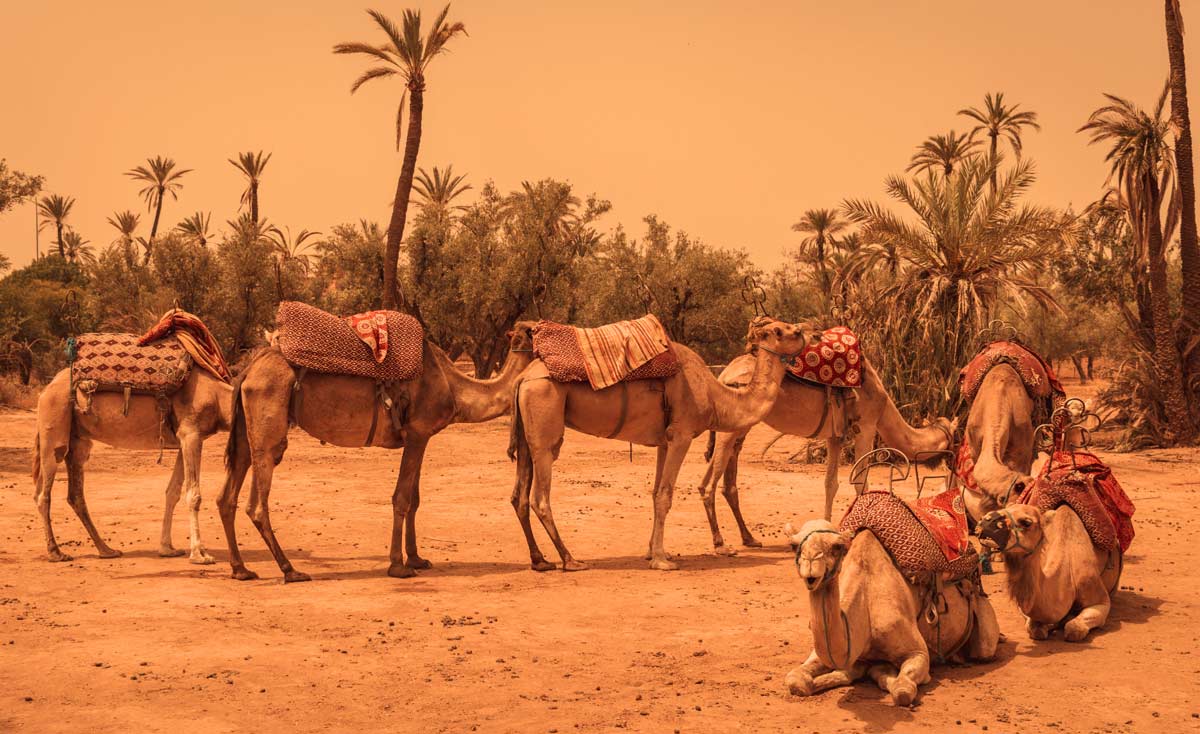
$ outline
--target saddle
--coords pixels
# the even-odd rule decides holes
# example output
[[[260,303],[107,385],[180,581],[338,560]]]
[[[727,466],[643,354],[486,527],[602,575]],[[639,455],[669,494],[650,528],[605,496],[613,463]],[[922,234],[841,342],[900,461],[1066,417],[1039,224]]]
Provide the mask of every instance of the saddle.
[[[636,320],[623,321],[592,329],[585,329],[543,320],[533,328],[533,352],[545,365],[551,379],[560,382],[589,382],[596,391],[626,381],[668,378],[678,373],[680,364],[662,325],[652,314]]]
[[[947,582],[955,582],[973,574],[979,563],[979,556],[969,543],[965,508],[960,491],[951,489],[934,496],[920,499],[914,504],[907,503],[887,490],[869,490],[857,496],[840,523],[839,530],[855,533],[869,529],[885,548],[900,571],[912,583],[923,583],[931,577]]]
[[[808,344],[795,358],[785,374],[799,381],[840,388],[856,388],[862,386],[862,354],[859,339],[846,326],[837,326],[823,331],[819,341]]]
[[[965,404],[970,404],[974,399],[987,373],[998,364],[1009,364],[1017,371],[1027,392],[1038,408],[1034,416],[1034,425],[1046,422],[1050,414],[1065,401],[1065,390],[1057,378],[1051,366],[1039,355],[1027,346],[1015,341],[999,340],[987,344],[960,373],[959,380],[960,393]]]
[[[73,400],[77,391],[86,397],[82,410],[86,413],[90,408],[90,395],[97,391],[125,392],[127,413],[130,394],[154,395],[163,399],[178,390],[187,379],[193,364],[192,358],[177,338],[172,336],[141,346],[137,335],[121,333],[85,333],[74,338],[70,370]]]
[[[385,383],[411,380],[421,376],[423,365],[424,332],[419,322],[411,316],[393,311],[375,311],[342,319],[310,305],[292,301],[280,302],[277,314],[278,346],[289,363],[315,372],[362,377]]]
[[[1039,476],[1014,502],[1032,505],[1047,512],[1067,504],[1080,517],[1094,546],[1108,552],[1119,546],[1122,552],[1127,551],[1134,536],[1132,521],[1135,507],[1116,479],[1109,467],[1093,454],[1081,451],[1068,452],[1056,451]]]

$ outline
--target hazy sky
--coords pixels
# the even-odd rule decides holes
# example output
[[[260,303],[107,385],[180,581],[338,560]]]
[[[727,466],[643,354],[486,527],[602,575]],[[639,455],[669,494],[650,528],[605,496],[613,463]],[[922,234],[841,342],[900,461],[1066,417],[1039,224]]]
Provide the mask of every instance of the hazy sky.
[[[466,23],[470,36],[455,39],[452,53],[435,61],[429,76],[420,166],[451,164],[477,185],[490,178],[507,191],[524,179],[561,178],[614,202],[605,223],[642,231],[641,218],[651,212],[713,244],[744,248],[763,266],[775,265],[797,237],[789,228],[805,208],[832,206],[848,196],[881,198],[883,176],[903,169],[915,145],[928,135],[967,126],[954,112],[996,89],[1040,114],[1044,131],[1027,136],[1026,152],[1037,161],[1040,177],[1034,196],[1040,203],[1080,206],[1095,198],[1104,176],[1101,152],[1075,132],[1107,90],[1151,105],[1168,73],[1161,1],[1041,0],[840,3],[812,0],[781,2],[513,2],[458,0],[450,16]],[[45,175],[48,190],[78,199],[71,223],[97,246],[116,235],[104,219],[117,209],[145,210],[124,171],[160,153],[191,169],[179,200],[165,205],[165,228],[196,210],[212,211],[214,224],[234,217],[243,182],[226,159],[245,149],[273,152],[261,190],[263,213],[274,223],[319,230],[365,217],[385,222],[400,163],[392,130],[400,83],[373,81],[352,97],[347,88],[366,62],[329,52],[338,41],[381,39],[359,3],[138,0],[0,0],[0,154],[14,168]],[[0,217],[0,250],[22,265],[33,255],[34,210],[27,205]],[[1194,107],[1200,54],[1189,36]],[[393,18],[416,0],[374,4]],[[1184,3],[1190,26],[1200,29],[1200,6]],[[442,5],[420,2],[428,17]]]

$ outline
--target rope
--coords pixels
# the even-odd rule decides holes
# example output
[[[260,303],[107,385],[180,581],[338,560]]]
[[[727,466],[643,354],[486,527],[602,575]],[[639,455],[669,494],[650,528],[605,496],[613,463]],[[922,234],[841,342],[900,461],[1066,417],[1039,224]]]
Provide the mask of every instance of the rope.
[[[829,626],[825,606],[822,602],[820,607],[827,653],[838,669],[845,670],[849,667],[852,650],[851,628],[844,610],[839,609],[841,619],[846,639],[846,653],[844,662],[840,665],[836,665],[836,660],[833,655],[831,641],[829,635]],[[795,561],[798,565],[804,543],[813,535],[821,533],[841,535],[838,531],[830,529],[816,529],[808,533],[796,544],[795,555]],[[822,575],[822,585],[838,574],[844,556],[838,558],[834,565]]]

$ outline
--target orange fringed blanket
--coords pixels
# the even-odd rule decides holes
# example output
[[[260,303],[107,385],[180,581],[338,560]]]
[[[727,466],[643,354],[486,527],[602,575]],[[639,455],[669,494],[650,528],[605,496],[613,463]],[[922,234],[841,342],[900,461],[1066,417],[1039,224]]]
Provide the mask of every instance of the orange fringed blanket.
[[[533,330],[533,347],[536,355],[545,365],[552,379],[561,382],[587,381],[597,390],[623,381],[671,377],[679,371],[679,363],[662,326],[654,316],[650,315],[634,321],[624,321],[593,329],[584,329],[543,320]]]
[[[228,366],[219,345],[205,325],[197,316],[180,309],[172,309],[162,316],[157,323],[137,340],[137,346],[145,346],[161,340],[171,335],[175,337],[197,365],[222,381],[228,382],[231,378]]]

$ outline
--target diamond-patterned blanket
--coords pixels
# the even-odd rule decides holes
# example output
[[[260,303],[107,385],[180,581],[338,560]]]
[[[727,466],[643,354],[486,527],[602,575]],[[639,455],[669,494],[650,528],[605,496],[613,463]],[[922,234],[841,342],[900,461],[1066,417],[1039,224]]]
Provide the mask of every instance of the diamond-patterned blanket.
[[[1017,342],[1007,341],[996,341],[985,346],[959,374],[960,393],[966,403],[972,402],[984,379],[992,367],[1002,363],[1009,364],[1018,372],[1029,395],[1045,412],[1039,421],[1035,416],[1035,425],[1048,419],[1050,413],[1065,396],[1065,391],[1050,365],[1031,349]]]
[[[412,380],[421,375],[423,363],[424,332],[418,321],[411,316],[393,311],[381,311],[386,322],[387,350],[381,362],[376,362],[376,350],[366,343],[347,319],[337,317],[313,306],[299,302],[285,301],[280,303],[277,315],[278,344],[285,358],[291,363],[317,372],[358,376],[385,382]]]
[[[1134,536],[1132,521],[1135,507],[1106,464],[1093,454],[1081,451],[1074,452],[1074,462],[1070,452],[1056,451],[1052,461],[1047,462],[1036,482],[1030,485],[1014,502],[1033,505],[1045,511],[1052,510],[1065,504],[1071,507],[1081,519],[1094,545],[1108,552],[1119,544],[1123,552],[1127,551]]]
[[[552,380],[563,382],[590,382],[595,390],[620,382],[671,377],[678,372],[680,365],[673,349],[663,335],[666,346],[660,346],[662,351],[645,358],[652,348],[641,344],[642,338],[635,339],[639,358],[633,359],[625,349],[634,349],[634,345],[623,342],[605,353],[608,366],[600,369],[595,354],[596,347],[607,336],[580,332],[598,332],[607,327],[594,330],[586,330],[571,326],[543,320],[536,325],[533,331],[533,348],[535,354],[545,365]],[[584,344],[593,352],[593,360],[585,357]],[[640,328],[637,334],[644,336]],[[634,361],[638,366],[630,368]],[[634,324],[638,322],[620,322]]]
[[[138,335],[118,333],[84,333],[75,338],[75,357],[70,366],[72,383],[87,390],[118,391],[128,388],[137,392],[169,395],[177,390],[187,378],[192,365],[192,358],[176,338],[170,337],[144,345],[138,345]]]
[[[789,367],[789,374],[800,380],[837,387],[860,387],[862,383],[862,362],[861,345],[856,335],[843,325],[824,330],[819,342],[806,345]]]
[[[958,579],[973,572],[979,561],[978,555],[969,543],[965,509],[960,492],[955,489],[919,501],[915,505],[907,503],[886,490],[867,491],[855,499],[840,523],[840,530],[846,532],[871,531],[885,548],[903,574],[911,579],[921,580],[932,574],[943,574],[946,579]]]

